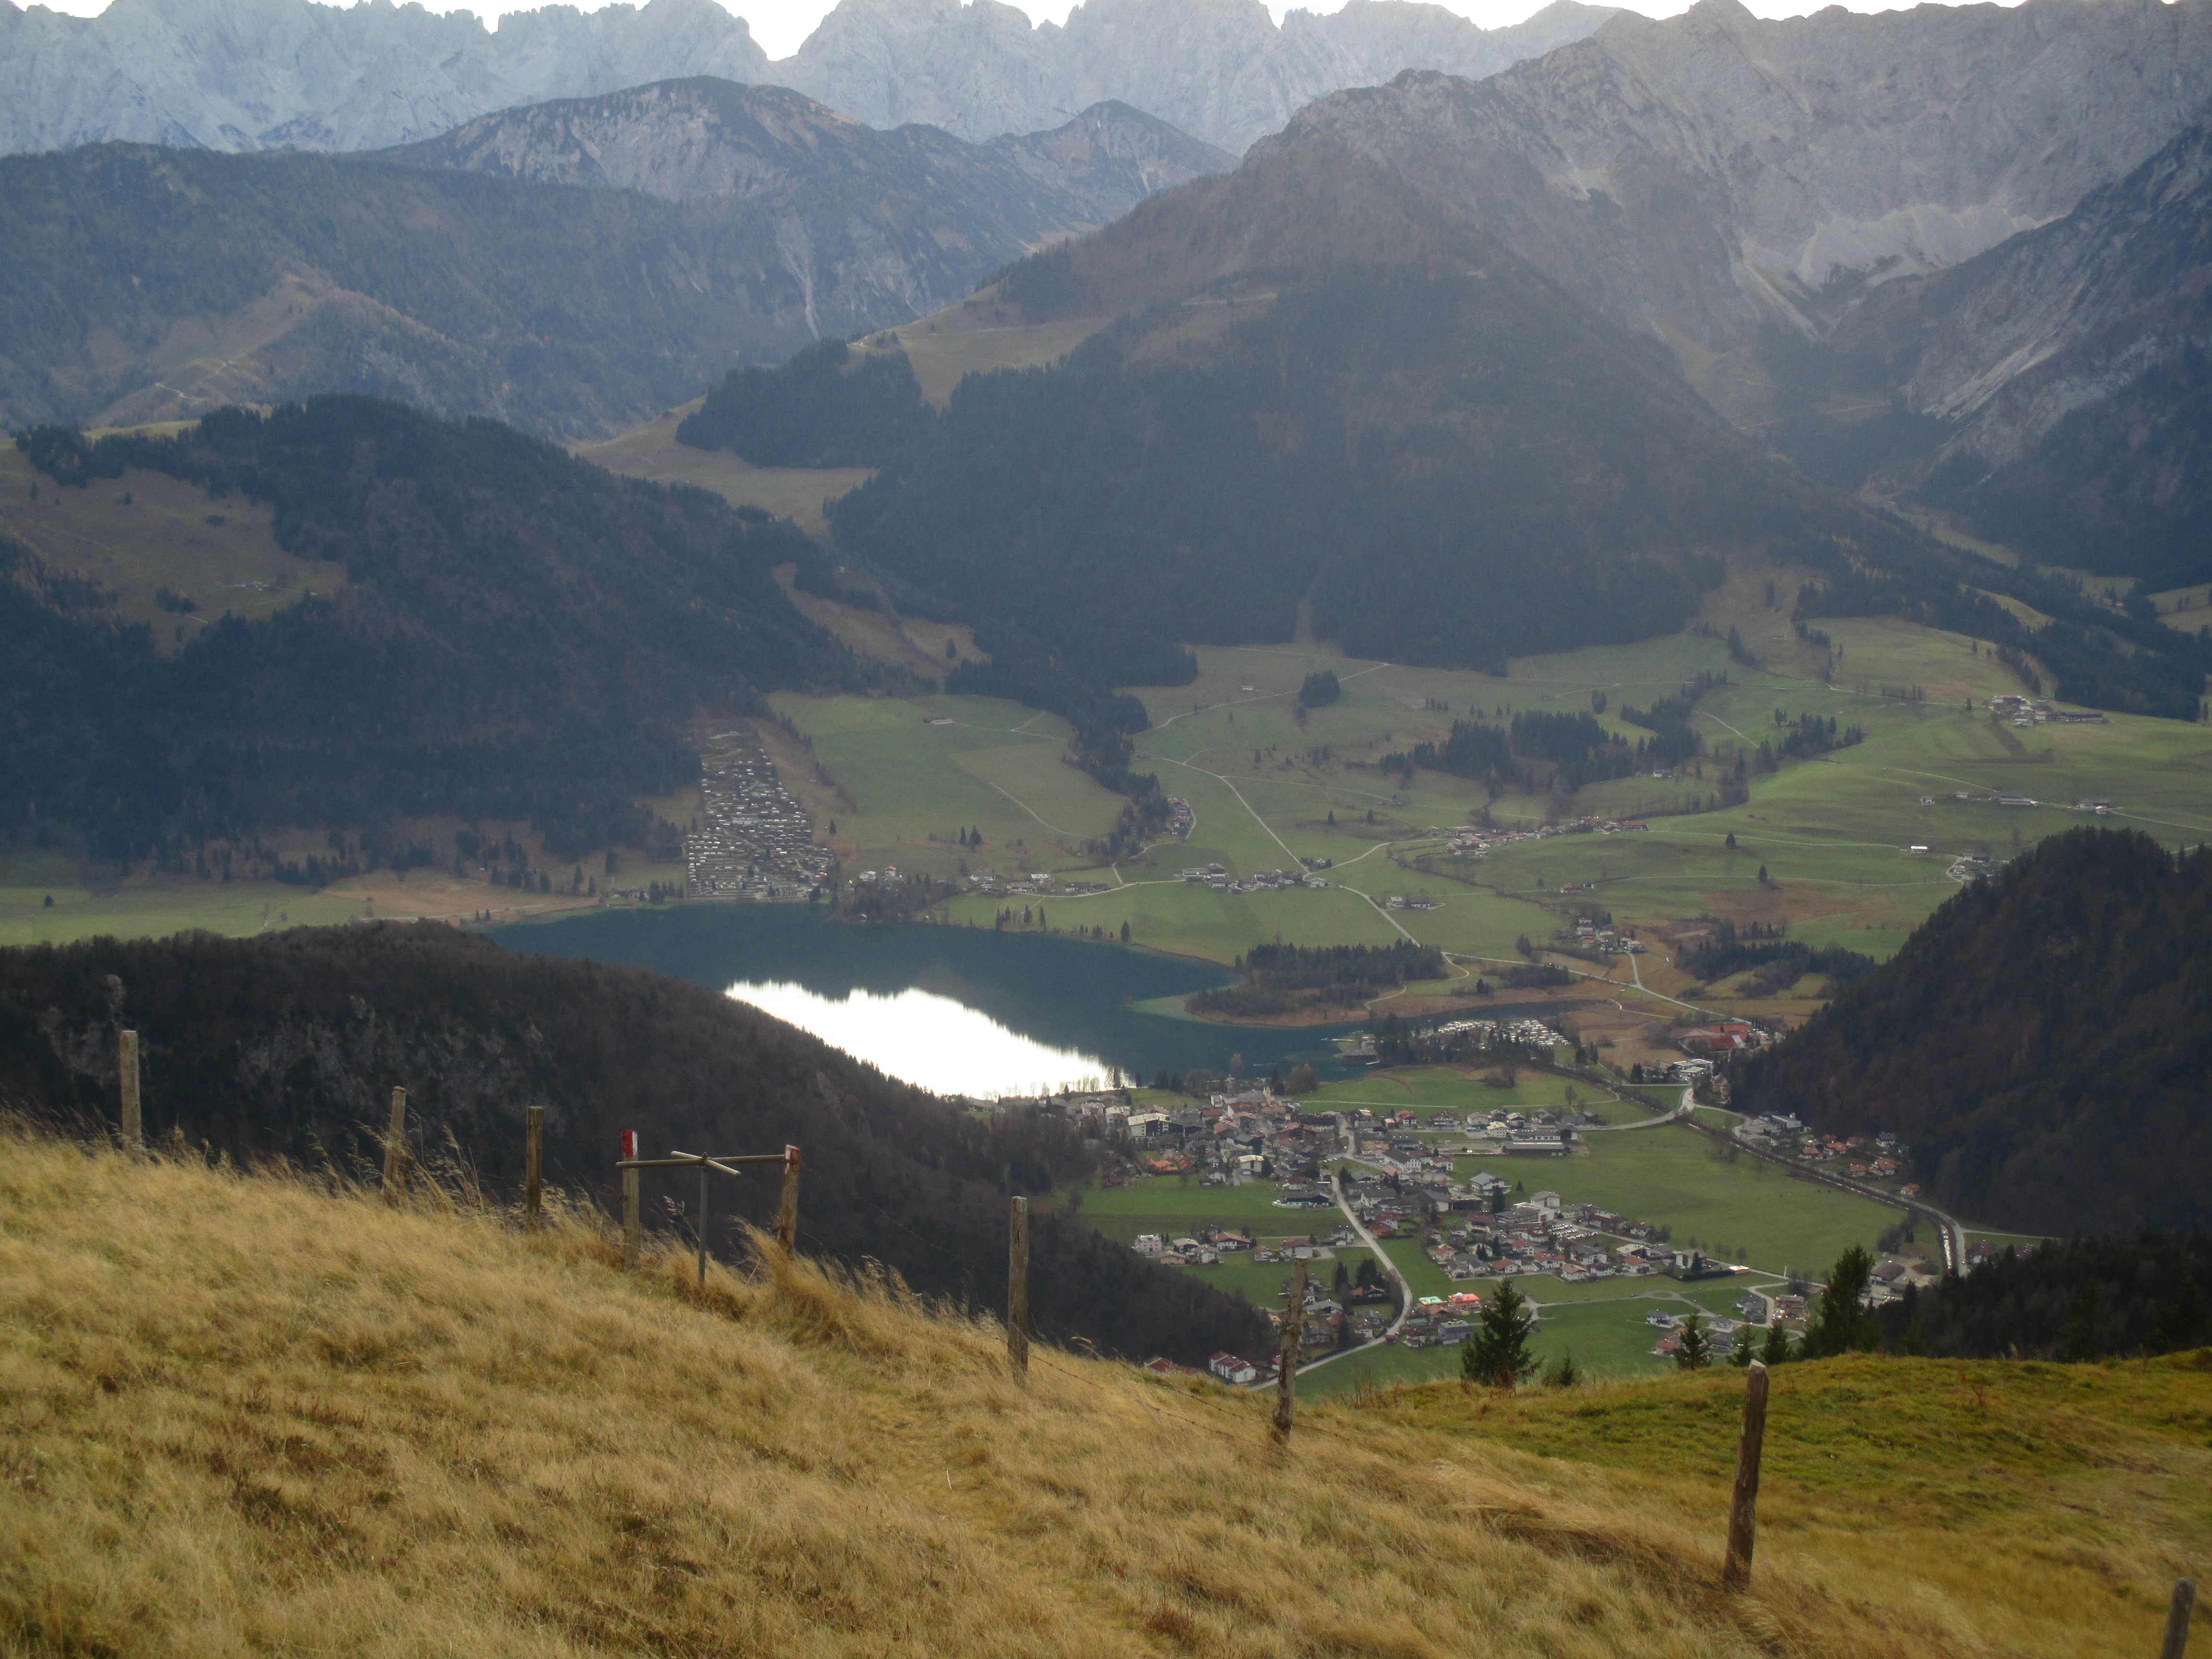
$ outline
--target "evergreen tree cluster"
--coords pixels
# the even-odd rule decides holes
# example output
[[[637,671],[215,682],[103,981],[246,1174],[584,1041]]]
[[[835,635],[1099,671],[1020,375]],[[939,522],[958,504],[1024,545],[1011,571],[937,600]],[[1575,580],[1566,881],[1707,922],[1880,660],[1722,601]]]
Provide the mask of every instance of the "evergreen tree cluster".
[[[842,339],[829,339],[807,346],[779,367],[744,367],[732,372],[676,429],[678,442],[703,450],[730,449],[756,465],[813,468],[879,466],[925,436],[933,416],[923,400],[910,364],[904,352],[854,354]]]
[[[1821,1128],[1848,1134],[1893,1131],[1910,1146],[1913,1176],[1947,1209],[2023,1231],[2053,1235],[2203,1227],[2212,1218],[2212,1121],[2203,1109],[2203,1078],[2212,1071],[2212,849],[2172,854],[2140,832],[2085,827],[2045,841],[1939,908],[1891,962],[1876,967],[1782,1043],[1749,1057],[1735,1072],[1735,1103],[1743,1110],[1790,1110]]]
[[[1319,708],[1337,702],[1341,696],[1341,684],[1334,670],[1322,670],[1305,676],[1298,694],[1298,703],[1307,708]]]
[[[1832,996],[1866,978],[1877,967],[1873,959],[1840,946],[1811,946],[1799,940],[1758,937],[1759,923],[1741,933],[1732,921],[1723,919],[1717,922],[1703,941],[1677,953],[1676,963],[1706,984],[1751,969],[1759,969],[1755,994],[1771,995],[1810,972],[1826,975],[1826,994]]]
[[[1888,1348],[1941,1357],[2016,1357],[2075,1361],[2178,1352],[2212,1342],[2212,1237],[2149,1233],[2052,1241],[2031,1250],[2011,1249],[1881,1308],[1877,1316],[1883,1341]]]
[[[1188,1000],[1193,1011],[1249,1017],[1287,1012],[1298,999],[1294,994],[1310,994],[1302,1000],[1337,1006],[1363,1002],[1407,982],[1442,978],[1447,970],[1440,951],[1401,940],[1390,945],[1309,946],[1278,944],[1254,946],[1237,963],[1247,976],[1245,983],[1200,993]]]

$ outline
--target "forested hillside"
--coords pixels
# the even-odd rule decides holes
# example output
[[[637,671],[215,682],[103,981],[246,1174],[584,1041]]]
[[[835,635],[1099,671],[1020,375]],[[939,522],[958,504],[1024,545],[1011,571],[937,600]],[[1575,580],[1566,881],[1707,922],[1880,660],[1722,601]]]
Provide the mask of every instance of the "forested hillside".
[[[2149,1234],[2074,1238],[2007,1252],[1929,1289],[1915,1291],[1877,1310],[1885,1340],[1892,1351],[1923,1352],[1938,1358],[2038,1358],[2077,1362],[2104,1358],[2166,1353],[2196,1347],[2212,1334],[2212,1237]]]
[[[0,560],[21,579],[0,580],[0,821],[12,836],[78,839],[104,858],[180,858],[208,842],[285,825],[360,827],[372,846],[395,818],[443,815],[535,821],[557,857],[635,837],[642,825],[635,801],[696,779],[698,764],[682,729],[698,708],[750,708],[768,687],[848,684],[862,672],[840,647],[794,611],[768,573],[810,545],[787,524],[732,509],[707,492],[620,479],[496,423],[446,422],[375,400],[331,397],[268,416],[223,410],[177,439],[112,436],[89,447],[67,430],[29,434],[31,456],[61,488],[112,489],[125,468],[146,468],[205,485],[215,509],[227,495],[274,504],[276,538],[290,552],[345,565],[348,585],[253,623],[219,617],[177,655],[160,656],[143,629],[117,629],[82,586],[29,580],[44,565],[0,539]]]
[[[1940,1204],[1981,1221],[2051,1235],[2203,1226],[2212,1213],[2212,1114],[2205,1107],[2204,1079],[2212,1068],[2212,852],[2172,854],[2141,833],[2085,828],[2039,844],[1991,879],[1959,893],[1917,932],[1899,953],[1741,1073],[1737,1103],[1749,1110],[1794,1110],[1816,1127],[1851,1133],[1891,1130],[1911,1146],[1913,1172]]]
[[[1166,641],[1249,642],[1288,637],[1300,599],[1311,596],[1315,629],[1358,653],[1498,669],[1515,652],[1637,638],[1679,627],[1718,568],[1715,551],[1818,527],[1824,504],[1705,411],[1657,349],[1617,333],[1449,210],[1348,154],[1279,156],[1155,198],[1108,230],[1006,272],[994,297],[1030,319],[1121,314],[1056,368],[970,376],[919,437],[885,454],[880,477],[832,509],[843,551],[886,573],[909,597],[980,619],[979,641],[1001,657],[1043,646],[1077,665]],[[878,399],[869,409],[873,430],[890,427]]]
[[[61,1117],[113,1121],[118,1024],[142,1034],[146,1132],[247,1160],[277,1158],[352,1172],[376,1169],[387,1091],[407,1086],[419,1153],[434,1162],[457,1157],[498,1193],[514,1194],[521,1171],[523,1107],[545,1105],[547,1179],[605,1204],[615,1196],[618,1135],[635,1128],[647,1151],[804,1152],[800,1245],[811,1253],[886,1263],[921,1291],[981,1308],[1004,1306],[1006,1194],[1046,1194],[1089,1167],[1083,1148],[1056,1120],[967,1115],[727,997],[641,970],[515,955],[436,924],[303,931],[246,942],[210,938],[0,952],[0,1099]],[[1032,1299],[1041,1327],[1058,1341],[1081,1337],[1136,1359],[1159,1352],[1194,1363],[1222,1348],[1263,1352],[1267,1328],[1252,1310],[1187,1277],[1151,1266],[1044,1203],[1033,1229]],[[716,1212],[772,1222],[778,1186],[774,1178],[723,1184]],[[661,1192],[684,1198],[689,1182],[655,1190],[652,1221],[681,1227],[659,1206]],[[717,1231],[716,1247],[731,1249],[735,1232]]]
[[[1176,684],[1169,645],[1284,641],[1307,601],[1315,633],[1357,655],[1504,672],[1508,656],[1641,639],[1680,629],[1733,560],[1805,572],[1797,615],[1901,614],[2041,656],[2069,700],[2185,718],[2197,714],[2208,653],[2199,642],[2093,605],[2057,584],[1976,562],[1799,473],[1718,418],[1653,340],[1632,337],[1576,301],[1448,204],[1323,137],[1273,146],[1235,173],[1157,196],[1107,229],[1023,261],[969,303],[1036,325],[1111,318],[1054,367],[969,374],[935,414],[902,366],[875,351],[735,372],[684,427],[684,440],[768,463],[870,464],[879,475],[829,508],[842,553],[875,571],[905,610],[971,620],[996,674],[988,689],[1069,712],[1070,687]],[[2055,622],[2038,631],[1970,584],[2014,593]]]

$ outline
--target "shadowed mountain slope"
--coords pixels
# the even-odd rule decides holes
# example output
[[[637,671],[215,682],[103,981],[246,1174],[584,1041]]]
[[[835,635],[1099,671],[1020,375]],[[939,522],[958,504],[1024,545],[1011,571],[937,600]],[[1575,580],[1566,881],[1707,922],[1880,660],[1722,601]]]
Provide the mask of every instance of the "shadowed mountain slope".
[[[788,524],[735,511],[708,493],[623,480],[495,422],[447,422],[375,400],[331,397],[271,414],[219,411],[177,440],[111,437],[88,449],[70,434],[33,434],[43,487],[118,491],[132,467],[204,485],[211,510],[238,495],[273,509],[276,539],[288,553],[344,566],[345,586],[251,623],[222,614],[172,655],[159,654],[143,627],[118,628],[92,584],[37,580],[44,564],[0,537],[0,819],[23,835],[75,840],[106,860],[155,858],[171,868],[217,839],[242,843],[266,827],[350,825],[395,856],[394,821],[424,817],[534,820],[557,858],[640,839],[650,823],[635,803],[696,781],[699,765],[686,726],[700,708],[750,708],[775,686],[858,684],[866,676],[838,645],[794,611],[769,573],[811,546]]]
[[[1776,353],[1796,369],[1783,441],[1809,465],[1852,486],[1872,476],[1961,513],[1986,535],[2055,563],[2137,575],[2154,591],[2212,578],[2212,126],[2191,127],[2124,179],[2091,193],[2073,212],[1939,275],[1885,284],[1844,319],[1826,345]]]
[[[2171,854],[2142,834],[2083,829],[2046,842],[1947,903],[1884,965],[1742,1072],[1737,1103],[1751,1110],[1790,1109],[1820,1127],[1851,1133],[1892,1130],[1911,1146],[1914,1174],[1946,1207],[2007,1227],[2055,1234],[2203,1227],[2212,1212],[2212,1118],[2201,1085],[2212,1050],[2212,854]]]

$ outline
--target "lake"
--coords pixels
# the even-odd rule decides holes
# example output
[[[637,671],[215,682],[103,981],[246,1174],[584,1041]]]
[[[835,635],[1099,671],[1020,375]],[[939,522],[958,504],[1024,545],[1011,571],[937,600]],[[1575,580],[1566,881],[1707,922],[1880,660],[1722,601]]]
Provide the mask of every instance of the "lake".
[[[1351,1075],[1364,1067],[1340,1059],[1328,1040],[1358,1026],[1283,1028],[1219,1025],[1156,1011],[1158,1000],[1230,982],[1233,975],[1209,964],[1134,949],[1048,936],[929,925],[875,928],[834,923],[808,907],[758,903],[689,905],[606,911],[493,930],[492,937],[511,951],[651,968],[752,1003],[894,1075],[933,1091],[987,1097],[1104,1081],[1115,1066],[1137,1080],[1202,1066],[1221,1074],[1240,1054],[1248,1074],[1309,1062],[1325,1078]]]

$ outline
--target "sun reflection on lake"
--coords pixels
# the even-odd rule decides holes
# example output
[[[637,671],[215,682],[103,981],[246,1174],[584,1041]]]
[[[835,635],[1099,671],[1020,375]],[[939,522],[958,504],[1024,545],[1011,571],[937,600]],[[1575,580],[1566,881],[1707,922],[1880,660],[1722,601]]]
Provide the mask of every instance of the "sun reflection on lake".
[[[886,996],[857,989],[842,999],[830,999],[792,982],[740,983],[729,986],[727,994],[799,1028],[890,1074],[933,1091],[986,1098],[1103,1085],[1109,1066],[1097,1055],[1043,1045],[951,999],[915,988]]]

